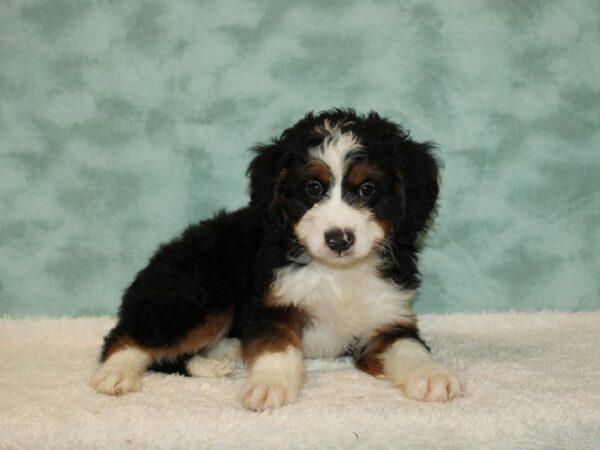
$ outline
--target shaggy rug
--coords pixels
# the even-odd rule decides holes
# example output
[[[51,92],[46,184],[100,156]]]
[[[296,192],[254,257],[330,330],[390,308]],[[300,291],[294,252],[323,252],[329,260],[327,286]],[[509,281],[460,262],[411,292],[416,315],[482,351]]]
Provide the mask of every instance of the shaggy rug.
[[[465,383],[466,396],[446,404],[428,404],[407,400],[385,380],[372,378],[354,369],[349,359],[307,361],[306,384],[297,403],[271,412],[257,413],[244,410],[235,398],[246,377],[240,367],[227,377],[214,379],[147,373],[142,391],[117,398],[94,393],[87,383],[94,370],[101,340],[115,320],[110,318],[46,318],[0,319],[0,448],[344,448],[478,448],[566,448],[581,449],[600,448],[600,312],[570,314],[545,312],[468,315],[422,315],[420,326],[435,355],[455,369]]]

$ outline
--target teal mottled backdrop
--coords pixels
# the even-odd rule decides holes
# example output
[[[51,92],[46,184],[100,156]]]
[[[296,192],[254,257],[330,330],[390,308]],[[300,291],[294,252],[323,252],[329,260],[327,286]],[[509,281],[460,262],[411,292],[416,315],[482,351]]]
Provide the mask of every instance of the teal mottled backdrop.
[[[249,146],[279,133],[308,111],[346,105],[362,112],[373,109],[407,126],[416,139],[437,141],[445,164],[440,214],[423,257],[424,286],[417,310],[431,312],[534,309],[586,310],[600,308],[600,2],[596,0],[381,1],[267,1],[233,0],[198,1],[0,0],[0,314],[107,315],[117,311],[120,294],[157,246],[193,222],[209,216],[219,208],[237,208],[247,201],[245,174]]]

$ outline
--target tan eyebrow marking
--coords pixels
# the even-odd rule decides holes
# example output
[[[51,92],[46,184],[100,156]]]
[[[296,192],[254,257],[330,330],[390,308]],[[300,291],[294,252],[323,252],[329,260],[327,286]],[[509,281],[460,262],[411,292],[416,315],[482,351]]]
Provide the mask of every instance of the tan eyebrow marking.
[[[383,174],[378,168],[366,162],[362,161],[352,166],[347,176],[348,183],[354,186],[359,186],[370,176],[374,175],[379,177]]]
[[[330,168],[324,161],[318,160],[311,160],[306,167],[307,172],[310,176],[315,178],[325,184],[330,185],[333,179],[333,175]]]

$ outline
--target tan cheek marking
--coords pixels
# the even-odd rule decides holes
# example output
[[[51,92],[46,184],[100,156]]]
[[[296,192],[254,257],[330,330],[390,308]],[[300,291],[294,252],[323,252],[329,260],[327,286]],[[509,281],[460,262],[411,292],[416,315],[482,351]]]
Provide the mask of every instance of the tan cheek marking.
[[[389,232],[393,224],[393,220],[389,220],[385,221],[378,221],[376,222],[379,227],[380,227],[384,234],[385,236]]]

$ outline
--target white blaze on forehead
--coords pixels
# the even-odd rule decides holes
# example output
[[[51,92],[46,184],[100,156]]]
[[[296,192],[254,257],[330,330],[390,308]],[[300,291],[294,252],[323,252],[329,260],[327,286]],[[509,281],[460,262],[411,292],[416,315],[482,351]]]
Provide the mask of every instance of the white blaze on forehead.
[[[350,151],[363,148],[358,139],[352,132],[342,133],[340,129],[336,127],[331,127],[328,121],[325,121],[322,129],[325,131],[326,135],[322,144],[309,150],[309,153],[312,158],[324,161],[329,167],[333,175],[335,182],[335,187],[340,187],[339,194],[341,194],[341,183],[344,172],[346,157]]]

